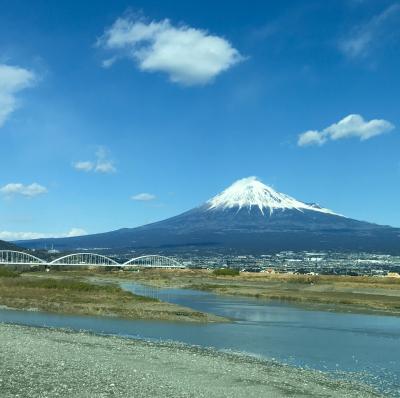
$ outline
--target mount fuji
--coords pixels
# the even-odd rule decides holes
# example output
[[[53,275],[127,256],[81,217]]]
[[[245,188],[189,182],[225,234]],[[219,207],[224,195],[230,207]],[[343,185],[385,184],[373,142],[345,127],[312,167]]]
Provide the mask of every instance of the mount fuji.
[[[237,181],[225,190],[200,206],[172,218],[135,228],[125,228],[110,232],[78,237],[24,241],[16,242],[20,245],[30,248],[41,248],[52,245],[57,249],[66,250],[81,248],[88,249],[92,248],[129,249],[152,251],[195,251],[199,254],[214,252],[258,254],[286,250],[300,251],[306,250],[358,251],[400,253],[400,229],[355,220],[336,213],[314,203],[305,203],[279,192],[264,184],[255,177],[249,177]]]

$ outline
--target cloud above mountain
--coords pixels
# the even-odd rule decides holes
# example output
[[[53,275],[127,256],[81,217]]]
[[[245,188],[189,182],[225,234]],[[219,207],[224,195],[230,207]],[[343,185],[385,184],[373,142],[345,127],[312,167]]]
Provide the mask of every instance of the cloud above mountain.
[[[376,136],[392,131],[396,127],[391,123],[382,119],[374,119],[367,122],[361,115],[355,114],[350,114],[338,122],[333,124],[322,130],[309,130],[299,135],[298,142],[299,147],[314,145],[321,146],[330,141],[334,141],[347,138],[355,137],[360,139],[360,141],[364,141]]]
[[[79,228],[71,228],[68,232],[62,233],[52,233],[30,232],[24,232],[4,231],[0,231],[0,240],[11,241],[23,240],[38,239],[56,238],[69,237],[75,237],[80,236],[87,235],[87,231],[83,229]]]
[[[111,27],[107,29],[97,42],[98,46],[111,51],[113,55],[102,63],[105,68],[110,67],[120,58],[130,58],[136,63],[139,69],[145,72],[162,72],[167,74],[172,82],[188,86],[205,84],[210,82],[219,75],[244,59],[237,49],[232,46],[230,42],[222,37],[210,34],[205,30],[198,29],[185,25],[174,26],[169,19],[158,21],[146,22],[145,20],[132,17],[117,18]]]

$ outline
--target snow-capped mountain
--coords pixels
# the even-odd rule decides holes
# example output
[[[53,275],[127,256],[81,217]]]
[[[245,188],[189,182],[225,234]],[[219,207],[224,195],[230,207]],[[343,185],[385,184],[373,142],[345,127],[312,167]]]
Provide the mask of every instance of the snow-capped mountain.
[[[381,252],[400,253],[400,229],[359,221],[339,215],[328,209],[315,204],[305,203],[285,194],[280,193],[253,177],[249,177],[237,181],[225,190],[200,206],[172,218],[135,228],[127,228],[105,233],[78,237],[17,242],[20,245],[31,248],[41,248],[52,245],[57,249],[110,248],[114,250],[128,248],[149,253],[162,251],[166,252],[193,251],[197,254],[219,252],[256,254],[287,250],[377,251]]]
[[[272,188],[264,184],[255,177],[249,177],[238,180],[225,190],[208,201],[207,202],[210,210],[229,209],[235,208],[239,210],[243,208],[251,209],[254,207],[258,208],[263,215],[265,211],[272,215],[275,210],[287,210],[287,209],[300,211],[307,210],[330,214],[336,214],[328,209],[320,207],[315,204],[307,204],[299,201],[285,194],[277,192]]]

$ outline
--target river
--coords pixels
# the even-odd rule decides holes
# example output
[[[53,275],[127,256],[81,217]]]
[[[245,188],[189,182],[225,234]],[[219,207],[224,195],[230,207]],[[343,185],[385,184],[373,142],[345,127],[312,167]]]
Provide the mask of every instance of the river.
[[[148,321],[135,321],[112,318],[61,315],[38,312],[0,310],[0,321],[35,326],[59,327],[139,338],[177,341],[189,344],[245,353],[259,357],[276,360],[291,365],[325,371],[336,377],[362,381],[374,386],[388,396],[400,396],[400,318],[388,316],[329,312],[304,309],[298,306],[278,302],[216,295],[211,293],[182,289],[161,289],[149,287],[134,283],[123,282],[122,287],[135,293],[153,297],[202,311],[233,318],[233,323],[198,324]]]

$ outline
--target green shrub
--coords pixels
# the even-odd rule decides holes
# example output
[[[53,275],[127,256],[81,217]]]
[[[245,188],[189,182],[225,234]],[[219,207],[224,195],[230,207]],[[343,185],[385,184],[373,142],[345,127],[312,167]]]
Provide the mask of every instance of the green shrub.
[[[235,276],[239,275],[239,271],[238,269],[226,268],[221,268],[213,270],[213,274],[217,276]]]
[[[19,273],[16,272],[6,268],[0,266],[0,277],[11,278],[15,278],[19,276]]]

